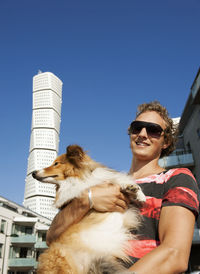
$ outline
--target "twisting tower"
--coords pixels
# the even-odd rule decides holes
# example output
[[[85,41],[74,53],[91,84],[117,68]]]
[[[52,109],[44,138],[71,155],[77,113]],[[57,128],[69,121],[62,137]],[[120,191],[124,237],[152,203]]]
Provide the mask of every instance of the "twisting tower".
[[[32,178],[31,173],[35,170],[45,167],[51,164],[56,157],[58,152],[61,115],[62,91],[62,81],[51,72],[47,72],[43,73],[39,72],[36,76],[33,77],[33,99],[32,122],[30,144],[25,190],[24,201],[24,205],[34,211],[48,218],[52,219],[57,211],[52,205],[55,195],[55,187],[54,185],[42,183]]]

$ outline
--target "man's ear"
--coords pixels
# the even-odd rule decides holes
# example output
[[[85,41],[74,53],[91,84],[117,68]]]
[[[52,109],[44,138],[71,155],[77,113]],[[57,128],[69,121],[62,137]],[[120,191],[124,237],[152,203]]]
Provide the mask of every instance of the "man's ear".
[[[73,164],[74,166],[79,167],[83,159],[84,155],[85,154],[83,150],[80,146],[76,145],[69,145],[66,150],[66,157],[69,161],[69,162]]]
[[[167,149],[165,148],[169,147],[170,143],[166,141],[164,141],[163,148],[163,149]]]

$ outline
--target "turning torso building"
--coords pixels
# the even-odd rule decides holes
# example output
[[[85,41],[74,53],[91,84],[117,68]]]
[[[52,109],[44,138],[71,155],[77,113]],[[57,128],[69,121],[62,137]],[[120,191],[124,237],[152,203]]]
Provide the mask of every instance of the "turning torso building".
[[[56,157],[58,152],[59,138],[61,116],[62,90],[62,81],[51,72],[43,72],[45,73],[40,73],[33,77],[33,100],[32,123],[29,154],[24,199],[24,206],[50,219],[54,217],[57,211],[52,204],[55,197],[55,185],[40,182],[34,179],[31,174],[35,170],[50,166]]]

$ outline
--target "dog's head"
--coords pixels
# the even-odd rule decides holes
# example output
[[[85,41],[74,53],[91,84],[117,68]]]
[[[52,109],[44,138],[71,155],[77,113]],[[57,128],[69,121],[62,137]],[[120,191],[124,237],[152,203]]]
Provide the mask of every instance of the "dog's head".
[[[44,168],[40,170],[33,171],[32,176],[36,179],[42,182],[47,183],[58,184],[59,180],[60,181],[66,180],[69,177],[75,177],[82,178],[86,172],[91,172],[96,168],[98,164],[91,159],[83,150],[80,146],[76,145],[69,145],[66,150],[66,154],[63,154],[57,157],[51,166]]]

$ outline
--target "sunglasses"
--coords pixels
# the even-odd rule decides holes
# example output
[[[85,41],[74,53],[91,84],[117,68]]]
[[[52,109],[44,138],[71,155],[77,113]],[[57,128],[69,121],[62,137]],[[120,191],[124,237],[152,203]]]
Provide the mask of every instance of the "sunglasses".
[[[130,126],[129,129],[129,134],[139,134],[143,128],[145,128],[148,136],[154,138],[160,138],[162,133],[162,132],[166,131],[158,124],[149,122],[139,121],[133,121]]]

